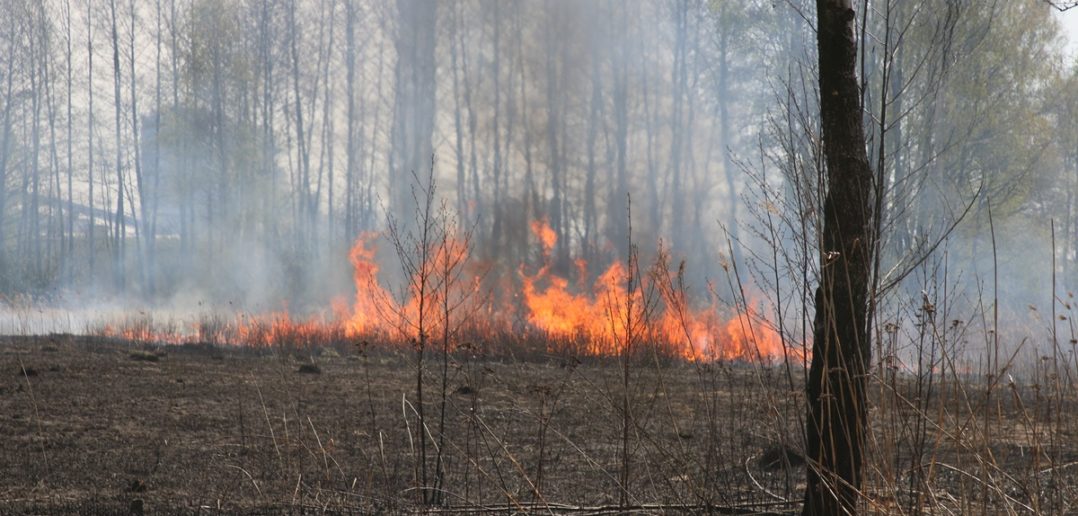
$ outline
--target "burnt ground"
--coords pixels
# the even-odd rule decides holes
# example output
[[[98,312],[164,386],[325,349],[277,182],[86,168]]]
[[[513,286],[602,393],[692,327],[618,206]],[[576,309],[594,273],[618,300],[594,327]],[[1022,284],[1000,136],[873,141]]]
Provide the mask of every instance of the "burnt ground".
[[[724,507],[774,512],[792,508],[804,481],[799,453],[800,374],[776,367],[641,362],[630,364],[628,384],[618,361],[584,362],[565,357],[526,360],[455,355],[446,368],[444,424],[441,419],[442,362],[428,358],[424,370],[424,404],[418,404],[415,356],[402,351],[341,348],[308,352],[193,346],[151,346],[90,337],[0,337],[0,513],[280,513],[305,512],[402,513],[422,507],[424,493],[441,508],[503,507],[518,512],[547,508],[589,508],[593,514],[622,504],[653,512],[700,512]],[[998,419],[1000,439],[984,445],[1000,466],[985,476],[974,466],[979,444],[958,434],[950,446],[933,435],[952,436],[970,422],[943,415],[945,431],[927,428],[928,445],[909,436],[911,408],[877,402],[872,445],[876,458],[869,474],[874,494],[868,508],[884,513],[924,490],[911,486],[910,450],[926,446],[934,467],[926,469],[933,502],[960,509],[993,500],[1019,504],[1046,512],[1065,512],[1076,489],[1074,469],[1063,465],[1078,458],[1066,424],[1050,436],[1054,447],[1030,447],[1043,439],[1029,433],[1029,418]],[[420,405],[426,418],[425,440],[418,434]]]
[[[141,506],[146,512],[221,509],[227,512],[305,509],[366,512],[411,510],[419,500],[416,478],[420,477],[415,358],[406,352],[339,350],[311,354],[202,346],[146,346],[88,337],[7,338],[0,342],[0,507],[7,512],[125,511]],[[746,467],[757,469],[758,480],[780,489],[778,464],[742,464],[779,437],[769,425],[744,425],[752,433],[709,425],[707,401],[738,409],[737,417],[749,422],[769,417],[764,404],[727,390],[757,373],[749,368],[700,371],[689,365],[640,366],[631,372],[628,490],[622,490],[623,370],[615,363],[583,364],[571,359],[524,361],[453,357],[446,386],[446,439],[437,441],[441,396],[441,362],[428,360],[424,378],[429,487],[437,485],[445,503],[455,506],[483,503],[529,508],[538,503],[598,506],[622,503],[699,505],[773,501],[745,475]],[[443,449],[445,480],[437,483],[437,447]],[[714,396],[689,395],[705,383]]]

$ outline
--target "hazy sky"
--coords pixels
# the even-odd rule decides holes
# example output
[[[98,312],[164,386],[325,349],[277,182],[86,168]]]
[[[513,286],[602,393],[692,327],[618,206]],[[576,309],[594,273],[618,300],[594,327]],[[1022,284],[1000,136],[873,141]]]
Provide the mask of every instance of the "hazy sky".
[[[1067,40],[1066,46],[1066,50],[1069,55],[1073,57],[1078,56],[1078,7],[1057,14],[1061,22],[1064,35]]]

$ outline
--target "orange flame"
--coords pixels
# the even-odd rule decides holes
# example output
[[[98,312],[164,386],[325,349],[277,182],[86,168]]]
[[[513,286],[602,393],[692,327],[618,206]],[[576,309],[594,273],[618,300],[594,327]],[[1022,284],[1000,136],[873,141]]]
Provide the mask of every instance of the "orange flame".
[[[373,233],[363,233],[357,240],[349,252],[349,259],[354,269],[353,278],[356,293],[351,311],[344,325],[349,335],[358,335],[385,331],[383,323],[388,315],[386,311],[393,298],[377,282],[378,265],[375,259],[376,248],[372,245],[377,235]],[[344,310],[342,301],[338,301],[334,311],[339,314]]]
[[[587,281],[588,262],[578,258],[575,283],[552,272],[550,263],[545,263],[531,276],[520,266],[521,293],[501,296],[503,306],[485,302],[480,294],[482,276],[475,272],[466,242],[448,237],[434,247],[431,259],[409,279],[404,302],[397,300],[379,284],[374,233],[364,233],[353,245],[348,256],[353,269],[354,299],[333,298],[329,312],[294,321],[287,309],[262,315],[239,315],[232,321],[202,321],[185,331],[171,326],[164,330],[147,321],[127,320],[121,326],[105,325],[99,334],[131,340],[179,344],[187,342],[239,343],[257,347],[282,345],[308,347],[367,337],[398,341],[414,340],[421,330],[424,338],[438,338],[449,324],[492,338],[512,331],[514,316],[519,308],[529,330],[549,340],[552,352],[560,346],[573,346],[572,351],[594,356],[619,355],[639,349],[652,349],[693,361],[733,360],[766,361],[801,355],[785,346],[781,335],[764,321],[759,303],[751,302],[739,310],[723,310],[715,300],[702,309],[692,309],[683,292],[655,287],[655,275],[641,274],[634,263],[613,262],[590,285]],[[558,237],[544,220],[533,221],[530,228],[540,244],[544,262],[548,262]],[[448,324],[441,309],[450,304],[460,310]]]
[[[680,294],[669,293],[661,309],[643,298],[647,286],[639,273],[631,276],[622,262],[615,262],[606,269],[589,289],[573,285],[565,278],[551,274],[549,265],[545,265],[533,277],[522,272],[524,303],[528,310],[528,322],[534,327],[557,339],[585,342],[584,351],[593,355],[622,354],[627,347],[647,342],[667,352],[689,360],[768,360],[784,357],[783,339],[773,328],[761,323],[763,319],[751,308],[735,314],[725,323],[720,320],[718,307],[713,304],[701,310],[692,310]],[[578,259],[579,279],[585,276],[586,262]],[[546,226],[541,222],[533,222],[533,231],[540,235]],[[552,248],[553,242],[543,240],[544,249]],[[540,282],[547,285],[545,289],[539,287]]]
[[[557,237],[555,232],[545,220],[533,220],[530,225],[532,233],[538,238],[544,256],[548,256],[556,243]]]

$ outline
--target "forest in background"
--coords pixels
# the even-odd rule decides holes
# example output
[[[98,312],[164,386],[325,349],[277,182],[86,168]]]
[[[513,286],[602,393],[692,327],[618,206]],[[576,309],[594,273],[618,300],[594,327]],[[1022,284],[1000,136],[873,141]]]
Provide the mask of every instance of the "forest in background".
[[[513,276],[521,265],[543,260],[529,225],[544,220],[557,235],[551,266],[567,275],[587,263],[583,276],[594,278],[612,261],[627,259],[630,237],[651,255],[660,239],[676,259],[684,258],[698,294],[731,258],[752,273],[762,292],[806,301],[805,286],[814,277],[821,160],[811,9],[801,2],[515,2],[481,1],[429,2],[134,0],[48,1],[4,0],[0,34],[0,290],[11,302],[120,299],[159,305],[235,304],[244,308],[308,310],[351,288],[347,251],[361,234],[414,218],[414,193],[432,173],[441,197],[472,235],[473,257],[492,266],[490,277]],[[1078,66],[1067,56],[1051,6],[1038,2],[873,1],[859,22],[865,127],[880,200],[881,286],[904,281],[916,299],[927,284],[957,283],[975,300],[996,266],[1005,308],[1023,317],[1027,306],[1053,303],[1045,292],[1055,271],[1062,294],[1077,276]]]
[[[0,369],[19,372],[0,382],[0,432],[12,449],[0,463],[0,503],[18,511],[145,512],[147,507],[259,511],[265,507],[375,512],[422,508],[457,513],[543,510],[586,513],[693,511],[752,513],[801,507],[802,514],[961,512],[1067,513],[1075,499],[1075,372],[1078,368],[1074,296],[1078,174],[1078,66],[1048,1],[834,0],[767,2],[423,2],[136,0],[8,1],[0,59]]]

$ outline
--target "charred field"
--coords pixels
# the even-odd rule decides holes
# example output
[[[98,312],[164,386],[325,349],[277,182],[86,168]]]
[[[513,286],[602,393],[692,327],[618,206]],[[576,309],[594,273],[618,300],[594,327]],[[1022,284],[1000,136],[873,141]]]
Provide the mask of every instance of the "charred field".
[[[136,506],[148,512],[248,512],[279,511],[408,512],[417,510],[415,420],[415,358],[409,353],[383,349],[329,348],[308,352],[192,345],[159,346],[99,337],[4,337],[0,361],[2,398],[0,512],[125,512]],[[614,360],[558,358],[525,361],[505,358],[453,357],[447,381],[443,489],[446,507],[483,505],[525,510],[541,505],[602,506],[618,505],[622,409],[621,368]],[[711,430],[696,392],[702,377],[689,364],[669,363],[635,370],[629,397],[633,422],[630,467],[633,504],[700,506],[764,502],[749,477],[781,489],[780,466],[754,462],[778,436],[777,428],[750,423],[768,418],[766,404],[739,391],[757,370],[741,365],[708,371],[712,399],[731,412]],[[430,361],[426,379],[428,427],[434,426],[441,399],[441,362]],[[709,443],[709,432],[723,436]]]
[[[627,363],[614,358],[577,359],[569,355],[512,357],[457,351],[444,364],[438,354],[427,355],[423,368],[424,404],[417,403],[417,365],[414,350],[344,345],[304,350],[196,345],[161,345],[107,338],[56,335],[0,338],[0,513],[398,513],[563,512],[601,514],[627,510],[643,513],[779,513],[795,509],[804,483],[801,435],[803,373],[799,369],[737,362],[701,364],[642,356]],[[988,400],[995,411],[978,410],[987,390],[971,378],[939,379],[929,402],[918,401],[916,378],[899,375],[873,381],[870,413],[872,422],[867,512],[889,512],[912,506],[961,511],[997,502],[1065,509],[1078,491],[1078,438],[1073,399],[1051,401],[1042,387],[999,386]],[[422,470],[418,407],[425,411],[426,481]],[[423,492],[439,492],[435,504]]]

